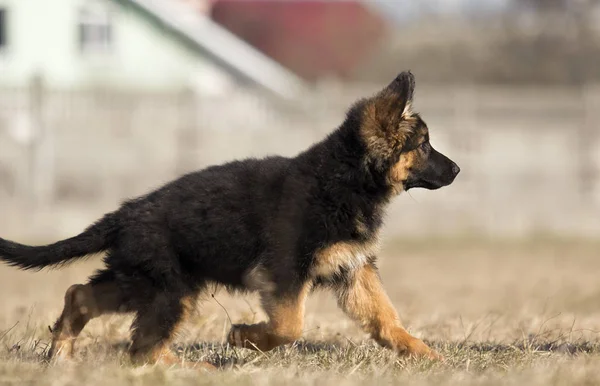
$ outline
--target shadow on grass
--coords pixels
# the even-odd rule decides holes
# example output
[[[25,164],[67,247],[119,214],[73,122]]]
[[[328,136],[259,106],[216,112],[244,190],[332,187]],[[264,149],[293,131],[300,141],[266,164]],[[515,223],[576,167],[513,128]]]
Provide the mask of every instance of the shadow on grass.
[[[467,355],[471,354],[487,354],[528,353],[552,353],[573,356],[580,354],[600,354],[600,342],[593,342],[585,341],[572,343],[568,342],[546,342],[520,341],[510,344],[488,343],[476,343],[429,341],[430,346],[442,352],[455,352],[459,351]],[[244,351],[216,342],[197,342],[199,343],[174,345],[173,349],[180,357],[184,357],[190,360],[206,361],[222,369],[243,365],[264,354],[257,352]],[[324,342],[315,342],[297,341],[293,345],[277,348],[263,355],[272,358],[282,355],[296,355],[303,356],[339,354],[351,350],[363,350],[367,352],[371,350],[379,350],[374,342],[363,342],[356,344],[344,344]],[[129,346],[128,342],[124,341],[111,345],[111,350],[119,352],[126,352]]]
[[[445,342],[434,342],[428,341],[427,344],[437,349],[448,350],[462,350],[485,353],[488,352],[507,352],[514,351],[537,352],[548,352],[566,354],[573,354],[584,353],[589,354],[596,353],[600,353],[600,342],[595,342],[585,341],[572,343],[566,342],[538,342],[520,341],[509,344],[491,343],[467,343]],[[323,352],[340,352],[348,349],[348,345],[324,342],[312,342],[298,341],[290,346],[277,348],[271,351],[274,353],[289,350],[294,350],[299,353],[312,354]],[[211,351],[224,351],[226,346],[218,343],[204,342],[181,346],[177,346],[178,351],[184,351],[189,352],[198,351],[202,352]],[[370,343],[361,343],[355,346],[358,349],[376,346]]]
[[[521,352],[526,353],[552,353],[561,355],[574,356],[581,354],[600,354],[600,342],[541,342],[520,341],[510,344],[488,343],[438,342],[426,342],[432,347],[443,352],[461,351],[466,354],[470,353],[491,354],[501,354]],[[247,363],[248,359],[243,355],[239,355],[239,351],[228,346],[215,343],[202,342],[178,347],[176,352],[194,356],[202,356],[217,367],[227,367]],[[277,348],[267,354],[270,355],[282,355],[286,353],[297,355],[337,354],[349,350],[379,350],[373,342],[364,342],[356,345],[322,342],[311,342],[299,341],[290,346]]]
[[[565,354],[573,355],[580,354],[585,354],[600,353],[600,344],[596,342],[581,342],[577,343],[557,342],[516,342],[511,344],[485,343],[467,343],[433,344],[434,347],[444,347],[452,349],[470,351],[484,353],[502,353],[519,351],[528,352],[541,352]]]
[[[356,343],[308,342],[300,340],[291,345],[280,347],[266,353],[247,350],[236,349],[227,344],[222,344],[218,342],[202,342],[190,344],[177,344],[172,347],[179,357],[194,361],[206,361],[219,368],[224,369],[245,365],[263,360],[281,362],[285,358],[284,362],[303,360],[312,363],[320,363],[319,358],[329,357],[331,360],[324,363],[333,363],[340,358],[357,356],[375,358],[384,352],[373,341],[367,341]],[[528,354],[551,353],[558,355],[571,356],[593,354],[600,355],[600,341],[558,342],[524,340],[507,344],[488,342],[473,343],[469,342],[427,341],[429,345],[444,354],[458,353],[467,357],[479,354],[503,355],[508,354]],[[114,344],[91,344],[81,350],[82,357],[86,360],[98,360],[98,354],[118,359],[127,353],[130,342],[122,341]],[[6,354],[10,357],[19,356],[20,360],[36,362],[43,358],[42,354],[27,351],[21,352],[9,350]]]

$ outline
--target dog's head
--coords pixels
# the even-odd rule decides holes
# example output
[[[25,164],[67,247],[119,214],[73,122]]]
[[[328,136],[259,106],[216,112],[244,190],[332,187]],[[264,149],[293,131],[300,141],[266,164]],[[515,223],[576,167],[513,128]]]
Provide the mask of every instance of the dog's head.
[[[412,106],[415,83],[413,74],[409,72],[402,72],[386,87],[373,97],[362,102],[359,134],[367,150],[367,161],[370,166],[384,173],[386,182],[393,191],[397,193],[413,188],[437,189],[452,183],[460,170],[457,164],[444,155],[435,150],[430,144],[428,127],[418,113],[412,111]]]

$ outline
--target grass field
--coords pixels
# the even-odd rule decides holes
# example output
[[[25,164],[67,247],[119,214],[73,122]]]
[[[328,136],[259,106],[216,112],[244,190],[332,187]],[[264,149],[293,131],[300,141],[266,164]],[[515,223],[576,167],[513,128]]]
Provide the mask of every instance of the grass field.
[[[304,337],[292,346],[265,353],[234,349],[222,343],[231,320],[249,322],[263,318],[256,298],[231,298],[223,291],[207,296],[174,345],[182,357],[209,360],[221,368],[213,374],[151,366],[135,368],[128,366],[125,358],[130,317],[110,316],[92,321],[84,331],[78,344],[77,362],[45,365],[42,355],[51,337],[48,328],[61,310],[64,291],[73,283],[82,282],[99,264],[98,260],[76,264],[61,271],[27,273],[4,267],[0,269],[0,384],[37,385],[209,385],[281,385],[341,385],[410,383],[415,384],[470,384],[588,385],[600,383],[600,243],[542,240],[521,243],[449,241],[406,242],[387,240],[380,262],[384,283],[406,326],[413,334],[426,340],[446,357],[446,363],[433,363],[425,360],[401,359],[378,347],[338,310],[332,296],[326,292],[314,294],[308,302]]]

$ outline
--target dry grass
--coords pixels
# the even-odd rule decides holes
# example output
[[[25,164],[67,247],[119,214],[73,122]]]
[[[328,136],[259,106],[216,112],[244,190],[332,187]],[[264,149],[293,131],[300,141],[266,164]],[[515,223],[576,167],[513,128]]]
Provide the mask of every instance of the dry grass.
[[[234,322],[256,320],[263,317],[254,298],[230,298],[224,293],[216,293],[216,300],[209,296],[174,344],[180,355],[195,359],[206,359],[221,366],[221,371],[211,375],[152,366],[137,368],[128,367],[124,357],[130,318],[111,316],[92,321],[84,331],[78,349],[79,357],[77,363],[49,365],[43,364],[42,355],[51,336],[47,328],[61,310],[63,293],[70,284],[82,281],[100,262],[92,261],[75,265],[62,271],[27,273],[4,267],[0,268],[0,366],[0,384],[39,385],[123,385],[153,384],[186,385],[223,384],[240,385],[271,384],[316,385],[333,383],[337,385],[370,383],[467,384],[600,384],[600,378],[600,274],[600,243],[547,240],[527,243],[439,242],[388,242],[380,263],[385,286],[411,332],[429,342],[445,355],[447,363],[440,363],[398,358],[371,342],[336,307],[332,297],[325,293],[314,294],[309,301],[303,339],[292,346],[265,353],[232,349],[221,342],[230,325],[227,312]]]

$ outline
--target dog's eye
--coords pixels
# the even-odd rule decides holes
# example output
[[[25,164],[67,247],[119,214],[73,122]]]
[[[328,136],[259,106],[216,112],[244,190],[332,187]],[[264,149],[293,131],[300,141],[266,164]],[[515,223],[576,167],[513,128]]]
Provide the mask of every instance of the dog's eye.
[[[423,142],[419,147],[419,149],[424,150],[424,151],[427,150],[429,143],[427,142]]]

